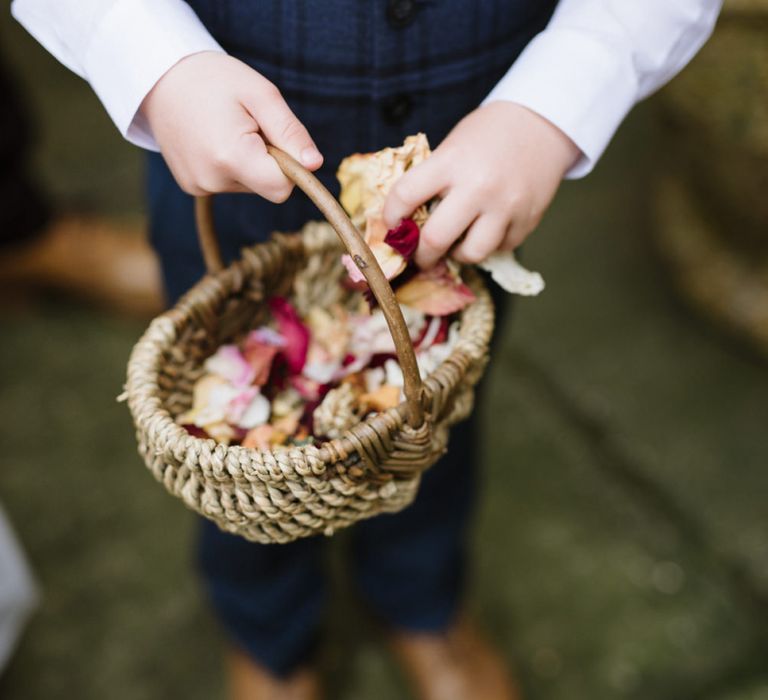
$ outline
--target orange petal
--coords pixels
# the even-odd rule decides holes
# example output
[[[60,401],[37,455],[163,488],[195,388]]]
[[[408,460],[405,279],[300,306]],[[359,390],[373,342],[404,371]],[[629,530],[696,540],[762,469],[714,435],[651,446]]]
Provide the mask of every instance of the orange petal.
[[[361,395],[359,400],[366,408],[366,410],[383,411],[396,406],[400,403],[400,395],[401,391],[399,387],[391,385],[382,385],[380,388],[373,392]]]

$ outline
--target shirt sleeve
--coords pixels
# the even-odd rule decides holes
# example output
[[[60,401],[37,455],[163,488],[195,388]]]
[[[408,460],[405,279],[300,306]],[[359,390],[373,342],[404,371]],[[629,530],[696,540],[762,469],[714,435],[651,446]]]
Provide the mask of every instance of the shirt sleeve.
[[[547,119],[569,136],[584,154],[565,177],[578,178],[590,172],[602,154],[622,121],[636,103],[663,85],[687,64],[711,34],[723,0],[561,0],[546,28],[531,41],[509,71],[493,89],[484,102],[507,100],[523,105]]]
[[[11,8],[13,15],[41,44],[66,66],[89,82],[123,136],[137,145],[156,151],[158,147],[146,121],[139,111],[142,101],[162,75],[185,56],[204,51],[222,51],[221,47],[211,36],[189,5],[182,0],[13,0]]]

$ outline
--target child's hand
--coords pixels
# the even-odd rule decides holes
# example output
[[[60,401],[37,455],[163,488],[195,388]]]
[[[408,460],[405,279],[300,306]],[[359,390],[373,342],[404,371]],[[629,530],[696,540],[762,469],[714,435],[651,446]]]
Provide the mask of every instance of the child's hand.
[[[510,102],[493,102],[472,112],[457,125],[428,159],[403,175],[390,192],[385,205],[384,214],[387,225],[392,227],[422,204],[437,196],[443,198],[422,229],[416,260],[421,267],[429,268],[466,233],[450,254],[460,262],[478,263],[497,250],[510,250],[518,246],[537,225],[552,199],[564,175],[575,162],[580,152],[577,146],[561,131],[544,118],[521,106]]]
[[[247,65],[225,54],[202,52],[184,58],[162,77],[145,99],[141,109],[177,182],[188,193],[198,195],[219,192],[254,192],[274,202],[283,202],[290,194],[293,186],[266,151],[265,140],[286,151],[308,168],[315,171],[322,163],[322,157],[305,128],[291,111],[274,85]]]

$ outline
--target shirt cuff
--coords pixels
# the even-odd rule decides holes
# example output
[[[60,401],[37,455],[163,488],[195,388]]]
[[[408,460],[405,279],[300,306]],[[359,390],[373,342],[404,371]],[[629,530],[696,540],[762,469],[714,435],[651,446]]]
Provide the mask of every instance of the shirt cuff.
[[[542,32],[533,39],[507,73],[489,94],[484,103],[501,100],[518,103],[539,114],[563,131],[580,149],[583,155],[565,176],[570,179],[582,177],[590,172],[604,151],[622,121],[637,101],[638,91],[637,77],[628,54],[603,35],[567,28],[551,28]]]
[[[83,62],[85,75],[123,136],[136,145],[151,150],[159,150],[148,123],[139,110],[143,100],[157,82],[169,69],[186,56],[204,51],[224,51],[208,32],[192,9],[182,0],[117,0],[96,28]]]

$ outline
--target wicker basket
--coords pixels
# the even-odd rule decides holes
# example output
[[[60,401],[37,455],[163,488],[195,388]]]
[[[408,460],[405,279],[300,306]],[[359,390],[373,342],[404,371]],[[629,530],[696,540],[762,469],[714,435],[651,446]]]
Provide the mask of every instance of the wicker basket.
[[[415,355],[398,303],[375,258],[338,203],[315,177],[283,152],[269,148],[283,171],[314,201],[330,223],[309,223],[298,235],[275,234],[270,241],[244,250],[241,260],[223,269],[212,225],[210,199],[197,200],[198,229],[209,273],[172,308],[155,319],[132,351],[128,366],[126,394],[137,432],[140,454],[157,480],[192,509],[217,523],[223,529],[260,543],[283,543],[320,533],[330,534],[361,519],[404,508],[414,499],[422,471],[433,464],[446,449],[449,427],[471,413],[474,387],[485,367],[494,318],[491,299],[479,276],[470,270],[464,277],[478,298],[461,312],[459,340],[451,355],[423,382],[419,375]],[[203,361],[223,343],[231,342],[267,319],[266,297],[287,294],[301,312],[311,304],[332,304],[345,292],[339,283],[345,271],[339,260],[341,251],[340,238],[365,276],[387,319],[404,377],[404,401],[396,408],[369,416],[336,439],[302,446],[280,446],[267,451],[225,445],[190,435],[173,419],[191,406],[193,382],[201,375]]]

